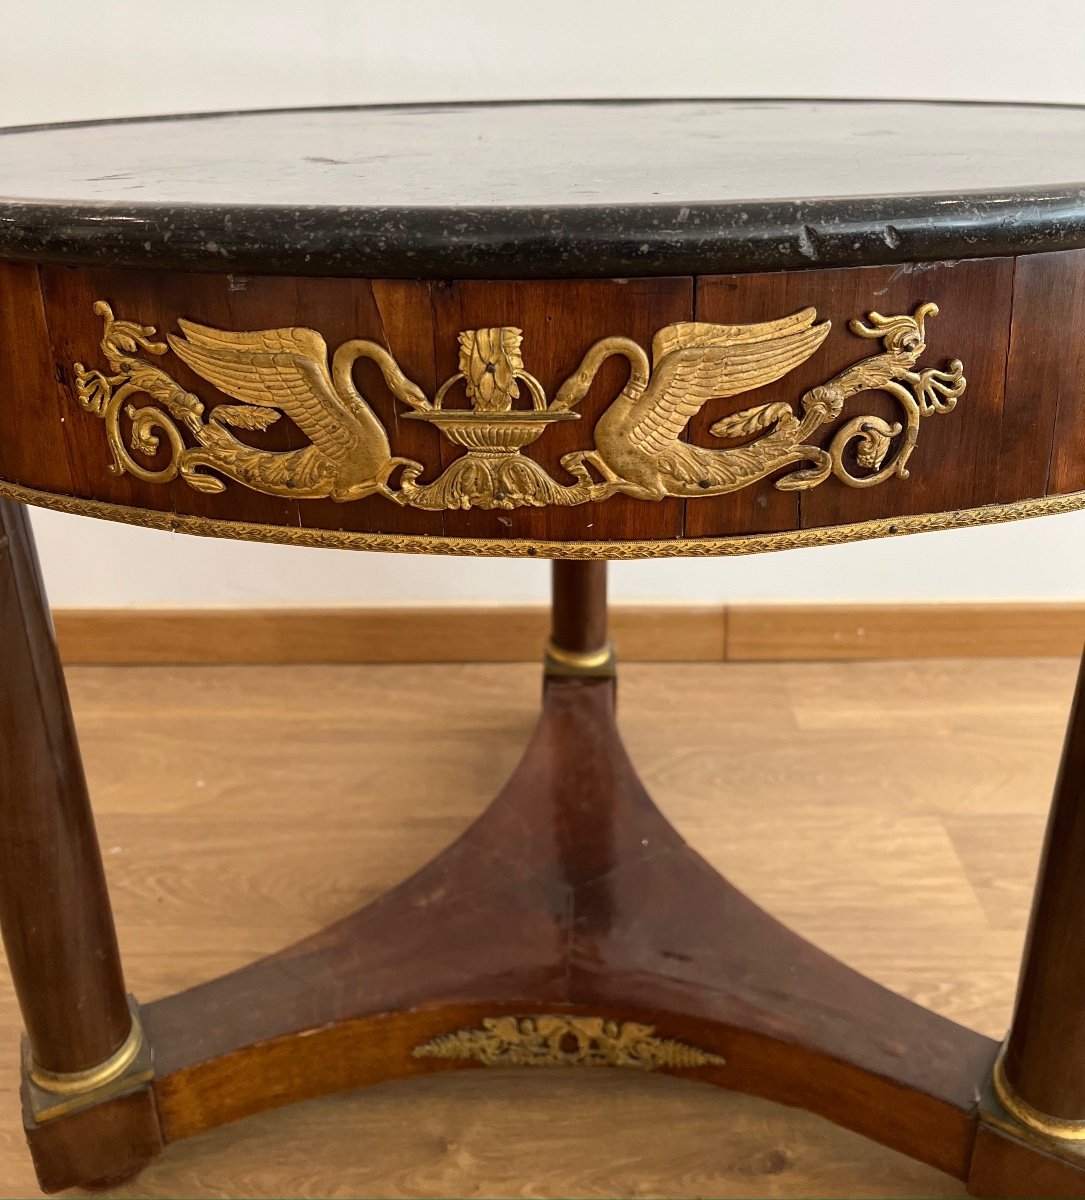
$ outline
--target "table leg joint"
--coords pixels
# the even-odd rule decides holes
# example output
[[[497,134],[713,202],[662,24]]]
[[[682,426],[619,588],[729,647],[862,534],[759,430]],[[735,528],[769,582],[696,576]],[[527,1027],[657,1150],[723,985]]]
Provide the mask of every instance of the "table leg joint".
[[[128,1036],[113,1054],[96,1066],[79,1072],[57,1073],[44,1070],[34,1062],[28,1038],[22,1038],[22,1069],[29,1109],[35,1121],[41,1123],[100,1103],[133,1090],[153,1079],[154,1070],[151,1046],[144,1033],[137,1002],[129,996],[132,1023]]]

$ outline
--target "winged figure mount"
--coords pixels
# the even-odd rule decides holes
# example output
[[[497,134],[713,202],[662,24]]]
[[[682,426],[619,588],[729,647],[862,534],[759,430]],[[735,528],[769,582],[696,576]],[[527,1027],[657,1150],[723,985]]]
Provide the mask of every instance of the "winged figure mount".
[[[740,325],[682,322],[663,327],[653,337],[651,359],[635,340],[613,335],[595,343],[549,403],[541,383],[525,370],[520,329],[495,326],[459,334],[459,370],[430,398],[405,375],[387,349],[365,338],[346,341],[330,357],[323,336],[308,327],[230,333],[179,318],[179,333],[154,342],[155,328],[119,319],[103,299],[93,306],[105,324],[101,345],[110,374],[75,363],[78,402],[104,420],[114,471],[159,484],[179,478],[199,492],[221,493],[229,481],[272,495],[348,502],[377,493],[398,504],[432,510],[581,504],[621,493],[644,501],[729,493],[793,465],[774,485],[783,490],[810,490],[832,475],[851,487],[870,487],[906,471],[922,417],[952,410],[967,385],[960,360],[943,370],[914,368],[926,348],[924,323],[939,311],[928,301],[909,315],[869,315],[848,325],[859,338],[880,341],[881,349],[800,396],[797,408],[780,400],[744,408],[711,424],[711,434],[732,444],[710,449],[684,440],[688,424],[706,403],[746,393],[779,380],[819,350],[831,327],[811,307],[774,321]],[[406,418],[431,423],[464,452],[428,483],[422,464],[393,454],[386,429],[354,384],[353,364],[361,357],[374,361]],[[556,422],[573,420],[604,360],[617,354],[629,361],[629,380],[594,425],[592,448],[565,453],[560,462],[572,482],[558,481],[523,451]],[[871,389],[886,392],[898,402],[900,420],[857,415],[838,428],[825,449],[808,440],[822,425],[838,419],[848,398]],[[153,360],[169,351],[234,402],[208,407]],[[307,441],[299,449],[273,450],[251,444],[241,434],[265,430],[285,416]],[[468,405],[446,406],[445,400],[461,381]]]

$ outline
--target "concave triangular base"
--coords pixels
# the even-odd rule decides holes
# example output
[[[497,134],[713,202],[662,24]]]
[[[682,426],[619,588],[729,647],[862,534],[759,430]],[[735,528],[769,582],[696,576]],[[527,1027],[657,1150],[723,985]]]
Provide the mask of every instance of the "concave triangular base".
[[[548,679],[542,716],[521,762],[493,804],[450,848],[401,886],[327,929],[247,968],[145,1007],[145,1024],[155,1050],[155,1096],[166,1142],[270,1107],[366,1083],[494,1061],[508,1061],[502,1032],[539,1028],[511,1022],[484,1025],[490,1018],[572,1016],[580,1036],[557,1036],[550,1059],[601,1061],[625,1035],[643,1043],[627,1064],[679,1074],[800,1106],[964,1178],[976,1120],[977,1085],[988,1075],[996,1043],[899,997],[794,935],[736,890],[685,844],[648,797],[620,743],[614,721],[612,680]]]

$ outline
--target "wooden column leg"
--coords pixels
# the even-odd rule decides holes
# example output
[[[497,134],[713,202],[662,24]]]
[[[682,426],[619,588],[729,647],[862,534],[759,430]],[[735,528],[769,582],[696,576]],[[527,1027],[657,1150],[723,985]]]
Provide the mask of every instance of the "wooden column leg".
[[[0,500],[0,924],[9,965],[27,1033],[24,1049],[24,1119],[42,1186],[49,1190],[128,1175],[154,1154],[160,1144],[149,1091],[150,1061],[137,1016],[126,995],[104,874],[65,687],[25,508]]]
[[[613,676],[615,667],[614,651],[607,635],[607,562],[555,561],[552,565],[552,629],[546,655],[546,674],[551,677],[570,676]]]
[[[1053,799],[1039,872],[1011,1032],[994,1070],[990,1110],[977,1150],[972,1181],[985,1195],[1085,1195],[1085,662],[1083,658]],[[1000,1162],[996,1173],[985,1160],[994,1154]]]

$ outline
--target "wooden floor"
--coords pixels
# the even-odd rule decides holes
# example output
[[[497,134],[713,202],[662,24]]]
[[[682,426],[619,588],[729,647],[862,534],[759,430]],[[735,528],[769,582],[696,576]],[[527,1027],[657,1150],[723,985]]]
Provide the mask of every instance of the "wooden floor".
[[[626,739],[651,791],[688,840],[758,901],[816,943],[913,999],[994,1036],[1002,1036],[1009,1016],[1031,885],[1076,666],[1071,660],[971,660],[898,663],[629,665],[623,672],[619,715]],[[463,828],[509,772],[533,722],[539,690],[538,669],[524,665],[72,668],[69,675],[131,989],[144,1001],[228,970],[331,921],[406,876]],[[178,1145],[118,1194],[126,1196],[433,1196],[900,1197],[964,1195],[957,1182],[798,1111],[662,1077],[583,1071],[564,1073],[468,1072],[376,1087],[280,1110]],[[18,1017],[5,974],[0,987],[0,1197],[38,1195],[21,1139],[16,1099]]]

